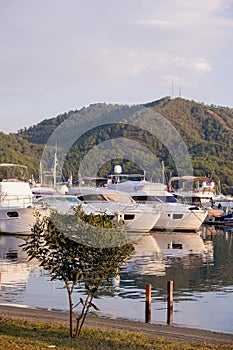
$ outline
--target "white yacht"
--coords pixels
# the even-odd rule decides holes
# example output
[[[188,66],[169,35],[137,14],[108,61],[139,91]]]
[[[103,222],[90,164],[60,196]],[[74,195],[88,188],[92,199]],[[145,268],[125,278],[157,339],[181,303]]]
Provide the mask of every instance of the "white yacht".
[[[220,193],[217,193],[215,182],[210,180],[208,177],[196,176],[182,176],[180,177],[172,177],[169,182],[169,187],[172,193],[180,202],[188,204],[193,204],[198,206],[205,207],[208,212],[208,217],[212,219],[220,217],[227,211],[233,207],[233,197],[231,202],[227,197]]]
[[[53,194],[49,195],[48,194],[44,196],[42,196],[34,201],[35,209],[41,214],[46,216],[49,215],[50,210],[56,209],[58,213],[63,214],[64,214],[68,213],[73,214],[73,208],[82,203],[76,196],[72,195]]]
[[[0,184],[0,233],[19,234],[25,234],[30,232],[34,219],[33,215],[32,200],[32,193],[29,184],[25,179],[24,173],[27,167],[22,165],[14,164],[7,164],[3,163],[5,164],[0,164],[0,175],[1,179]]]
[[[59,194],[55,189],[55,188],[48,186],[44,186],[39,185],[31,187],[31,191],[33,195],[33,201],[37,202],[36,201],[40,198],[43,198],[49,196],[49,197],[54,195],[58,195]]]
[[[161,183],[153,183],[143,180],[141,181],[126,181],[121,183],[117,182],[116,184],[109,184],[108,188],[129,193],[136,202],[143,203],[150,203],[161,204],[161,215],[154,225],[154,229],[160,230],[171,231],[177,230],[180,231],[194,231],[198,230],[206,218],[208,214],[207,210],[193,205],[181,204],[171,193],[167,191],[167,186]]]
[[[114,219],[125,223],[127,232],[138,232],[145,233],[150,231],[154,226],[160,217],[161,207],[160,203],[153,205],[148,203],[142,204],[135,202],[129,194],[113,190],[113,191],[106,188],[97,188],[85,187],[79,186],[81,187],[72,187],[69,189],[69,193],[77,196],[77,198],[85,205],[83,210],[87,213],[96,213],[105,212],[110,215],[114,216]]]
[[[215,183],[207,177],[199,176],[184,176],[178,177],[172,177],[169,181],[169,187],[176,198],[185,203],[193,204],[198,205],[205,205],[209,206],[212,205],[213,201],[216,196],[216,192]]]

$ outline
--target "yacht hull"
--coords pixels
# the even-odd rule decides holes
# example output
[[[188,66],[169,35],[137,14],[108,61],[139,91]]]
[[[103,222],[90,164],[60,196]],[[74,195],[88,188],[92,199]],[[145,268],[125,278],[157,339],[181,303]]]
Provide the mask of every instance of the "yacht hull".
[[[154,229],[160,230],[175,231],[173,230],[180,231],[195,231],[199,230],[199,229],[209,213],[203,209],[193,209],[183,208],[176,205],[168,207],[168,204],[162,209],[160,217],[154,226]]]
[[[144,233],[148,233],[154,227],[160,216],[160,210],[154,209],[151,207],[146,208],[145,206],[141,206],[137,204],[133,205],[127,205],[115,202],[110,203],[108,202],[106,206],[101,203],[93,203],[83,207],[85,212],[88,214],[92,212],[98,213],[105,212],[110,215],[113,215],[115,219],[114,220],[122,221],[126,226],[127,232]]]
[[[33,208],[19,208],[15,207],[13,208],[6,207],[8,208],[1,207],[0,210],[0,232],[2,233],[13,234],[26,234],[30,233],[34,220],[33,212]]]

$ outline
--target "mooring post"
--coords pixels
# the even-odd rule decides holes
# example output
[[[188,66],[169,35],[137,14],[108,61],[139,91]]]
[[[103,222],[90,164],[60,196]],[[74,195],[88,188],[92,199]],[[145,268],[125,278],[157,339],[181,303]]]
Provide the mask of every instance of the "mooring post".
[[[171,279],[167,284],[167,294],[168,292],[167,301],[167,324],[170,325],[172,324],[173,320],[173,282]]]
[[[147,284],[146,287],[146,295],[145,312],[145,323],[150,323],[151,321],[151,284]]]

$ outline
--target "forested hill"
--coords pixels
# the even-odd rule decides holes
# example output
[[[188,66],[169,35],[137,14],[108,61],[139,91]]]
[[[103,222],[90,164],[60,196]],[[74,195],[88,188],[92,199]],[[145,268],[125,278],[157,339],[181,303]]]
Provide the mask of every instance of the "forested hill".
[[[210,106],[181,98],[174,98],[166,97],[159,100],[144,104],[144,106],[159,113],[173,124],[187,146],[192,159],[194,172],[197,175],[202,175],[211,174],[216,181],[221,180],[221,183],[233,187],[233,109],[226,107],[211,105]],[[121,108],[116,105],[96,104],[78,111],[70,111],[55,118],[47,119],[42,122],[27,129],[21,130],[14,136],[20,140],[24,139],[29,145],[34,144],[45,144],[52,133],[62,122],[66,120],[75,113],[82,115],[82,113],[87,113],[87,123],[94,119],[97,114],[101,112],[107,114],[112,109],[119,112]],[[95,144],[99,144],[105,140],[110,140],[116,137],[124,137],[124,131],[119,127],[114,129],[111,125],[107,127],[96,129],[91,136],[89,132],[84,136],[79,144],[75,145],[67,160],[66,169],[71,169],[74,175],[79,165],[80,160]],[[165,164],[165,168],[169,172],[175,174],[174,164],[172,162],[167,151],[160,145],[154,141],[148,133],[141,134],[142,143],[155,153],[159,160],[163,160]],[[123,153],[116,161],[124,163],[124,167],[125,171],[136,171],[135,165],[129,162],[125,162]],[[101,176],[112,170],[112,164],[108,164],[102,170]],[[38,149],[36,152],[38,156],[38,162],[42,152]],[[3,161],[7,161],[8,154],[7,152]],[[27,163],[26,154],[25,152],[25,163]],[[17,152],[14,146],[14,151],[16,156]],[[18,153],[19,159],[22,155]]]
[[[211,174],[215,175],[225,183],[233,185],[233,109],[231,108],[212,105],[206,105],[192,101],[179,98],[174,99],[164,98],[164,99],[146,104],[150,107],[160,113],[174,125],[182,137],[186,144],[192,157],[194,170],[197,175],[204,175],[204,169]]]
[[[15,163],[28,166],[28,177],[30,178],[32,174],[37,177],[39,174],[39,160],[41,156],[43,150],[43,146],[34,144],[27,141],[22,136],[13,134],[9,135],[3,134],[5,133],[0,132],[0,163]]]
[[[43,121],[33,126],[19,130],[17,134],[22,136],[25,139],[30,142],[37,144],[46,144],[47,141],[49,137],[56,128],[66,119],[71,115],[77,112],[77,110],[75,111],[69,111],[67,114],[65,111],[65,113],[53,118],[43,120]]]

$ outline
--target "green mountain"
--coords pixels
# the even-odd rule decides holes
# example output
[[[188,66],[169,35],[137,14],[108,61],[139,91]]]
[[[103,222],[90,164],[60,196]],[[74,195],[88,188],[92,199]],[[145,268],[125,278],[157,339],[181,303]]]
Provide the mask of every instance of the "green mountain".
[[[169,96],[159,100],[141,105],[129,107],[129,106],[98,104],[92,105],[79,111],[70,111],[55,118],[47,119],[36,125],[20,131],[13,135],[6,135],[2,134],[0,160],[2,162],[9,162],[18,161],[30,166],[30,170],[38,175],[39,163],[44,145],[49,141],[50,154],[46,155],[51,167],[56,147],[59,156],[63,158],[62,169],[65,179],[71,172],[74,179],[78,179],[79,169],[83,159],[91,152],[99,163],[92,162],[86,166],[85,171],[90,171],[97,164],[101,164],[98,175],[103,176],[112,171],[113,165],[118,163],[122,164],[125,172],[143,171],[136,159],[143,159],[144,165],[149,167],[152,157],[156,157],[159,163],[164,162],[167,176],[176,175],[177,171],[177,165],[174,161],[174,154],[180,154],[179,144],[173,145],[166,128],[160,126],[160,121],[165,120],[176,130],[187,147],[192,163],[195,175],[210,175],[217,183],[220,179],[224,191],[233,193],[233,109],[225,107],[211,105],[211,106],[180,98],[171,99]],[[123,139],[127,139],[132,142],[136,141],[134,148],[135,160],[127,158],[127,154]],[[155,124],[155,118],[160,130],[157,138],[151,131]],[[56,130],[58,136],[56,144],[51,142],[50,135]],[[107,146],[98,154],[96,146],[103,144]],[[153,180],[160,180],[159,175],[155,172],[150,176],[154,176]],[[144,154],[137,143],[149,151]],[[61,124],[66,132],[62,134],[60,130]],[[122,122],[116,123],[115,121],[118,117]],[[143,117],[139,110],[143,109]],[[115,153],[111,151],[111,147],[115,149]]]
[[[147,104],[153,109],[164,115],[176,128],[182,137],[186,144],[192,157],[194,171],[196,175],[204,175],[207,173],[212,174],[216,180],[221,180],[221,184],[233,185],[233,109],[226,107],[216,106],[212,105],[210,106],[179,98],[175,99],[165,98],[158,102]]]
[[[28,166],[28,177],[31,178],[32,174],[37,178],[39,175],[39,160],[42,154],[43,149],[43,145],[38,145],[31,143],[24,139],[21,135],[17,135],[13,134],[7,135],[1,132],[0,133],[0,163],[15,163]]]

